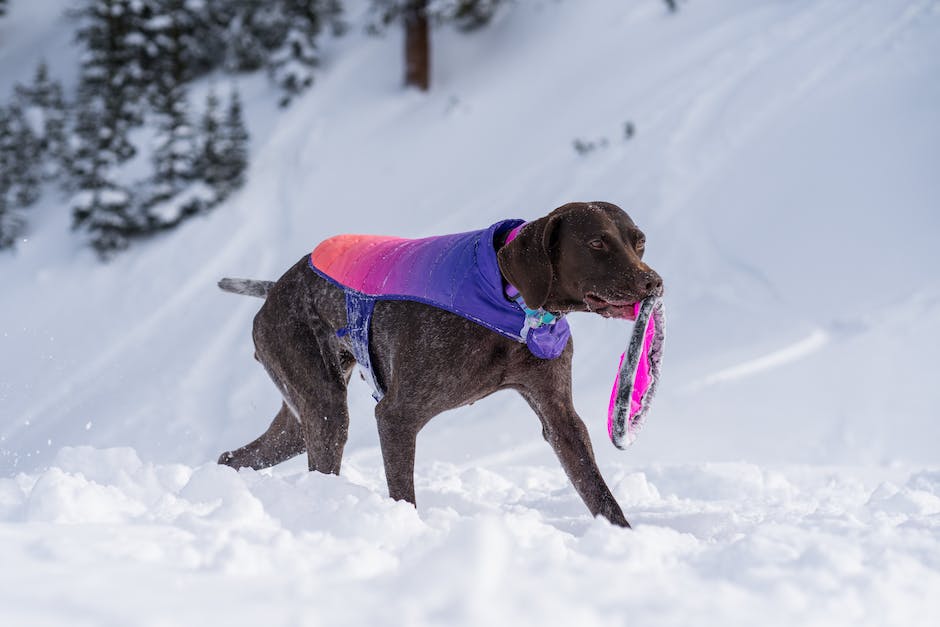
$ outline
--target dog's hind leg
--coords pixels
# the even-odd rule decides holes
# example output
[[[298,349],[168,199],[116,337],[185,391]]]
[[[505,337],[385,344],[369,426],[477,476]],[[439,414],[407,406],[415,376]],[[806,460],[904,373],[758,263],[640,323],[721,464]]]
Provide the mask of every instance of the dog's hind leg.
[[[285,402],[273,420],[267,431],[250,443],[236,450],[223,453],[217,462],[234,468],[249,467],[257,470],[275,465],[304,452],[305,448],[303,433],[300,422]]]
[[[322,386],[317,389],[318,398],[310,405],[303,404],[302,415],[304,441],[308,456],[308,470],[335,474],[339,474],[344,449],[348,435],[349,416],[346,401],[346,387],[344,383],[341,388],[332,385],[328,388]]]
[[[340,345],[334,333],[323,323],[316,319],[288,322],[274,315],[270,318],[260,315],[256,320],[254,336],[257,356],[280,391],[286,404],[299,419],[298,429],[302,440],[301,450],[307,449],[309,470],[338,474],[348,433],[347,384],[353,363],[351,356]]]
[[[254,441],[239,449],[222,455],[218,463],[237,467],[246,466],[261,468],[276,464],[307,450],[309,469],[338,474],[347,437],[349,416],[346,404],[347,383],[354,363],[351,353],[343,347],[330,326],[320,318],[316,309],[297,306],[298,299],[287,291],[274,289],[255,318],[253,332],[256,359],[261,363],[281,393],[284,404],[267,431]]]

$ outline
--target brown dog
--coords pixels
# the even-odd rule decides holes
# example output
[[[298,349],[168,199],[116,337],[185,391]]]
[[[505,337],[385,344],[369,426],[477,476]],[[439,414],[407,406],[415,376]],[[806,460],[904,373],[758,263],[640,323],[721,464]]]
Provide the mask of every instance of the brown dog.
[[[375,303],[370,347],[374,370],[387,389],[375,412],[390,497],[415,504],[414,463],[417,434],[433,417],[446,410],[466,405],[505,388],[519,391],[541,420],[544,437],[554,449],[567,475],[592,514],[624,527],[629,525],[597,468],[587,430],[572,403],[571,376],[572,341],[557,359],[538,359],[526,347],[453,313],[412,301],[386,300]],[[219,285],[229,291],[267,298],[254,320],[255,355],[268,372],[285,400],[266,433],[242,448],[222,454],[218,462],[234,467],[265,468],[307,451],[309,469],[338,475],[348,430],[347,385],[355,361],[347,340],[336,335],[347,323],[344,292],[312,271],[306,255],[276,282],[224,280]],[[588,310],[609,317],[629,317],[634,303],[650,295],[663,293],[661,277],[642,261],[646,239],[627,214],[614,204],[598,202],[567,204],[524,226],[512,242],[495,241],[499,268],[505,281],[517,287],[527,305],[557,314]],[[454,355],[460,356],[460,367],[453,367]]]

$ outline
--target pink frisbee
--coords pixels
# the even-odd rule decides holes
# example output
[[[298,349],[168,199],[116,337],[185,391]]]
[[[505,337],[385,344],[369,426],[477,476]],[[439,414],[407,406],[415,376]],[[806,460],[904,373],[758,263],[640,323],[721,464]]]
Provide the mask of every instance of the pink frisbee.
[[[657,297],[650,297],[634,305],[636,319],[633,332],[626,350],[621,356],[618,375],[614,382],[608,409],[608,432],[612,442],[617,448],[624,449],[635,441],[643,425],[655,392],[660,372],[660,365],[664,340],[664,317],[662,300]]]

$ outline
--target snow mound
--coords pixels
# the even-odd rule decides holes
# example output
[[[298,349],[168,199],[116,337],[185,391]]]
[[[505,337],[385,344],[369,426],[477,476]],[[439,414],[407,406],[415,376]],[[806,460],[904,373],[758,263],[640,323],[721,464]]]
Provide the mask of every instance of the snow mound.
[[[140,625],[193,624],[208,618],[229,625],[320,624],[318,616],[330,616],[329,624],[384,624],[391,618],[409,624],[614,625],[691,624],[924,625],[940,603],[930,592],[940,586],[940,471],[881,471],[795,466],[767,469],[744,463],[612,469],[613,485],[636,528],[630,532],[589,517],[559,470],[520,465],[498,472],[434,463],[419,468],[418,509],[386,498],[383,490],[339,477],[299,471],[239,471],[213,464],[194,467],[143,462],[133,449],[62,448],[49,470],[0,480],[0,549],[6,557],[0,580],[0,623],[43,624],[61,621],[65,609],[88,620]],[[83,573],[65,586],[42,585],[62,572]],[[381,480],[379,468],[357,466],[348,473]]]

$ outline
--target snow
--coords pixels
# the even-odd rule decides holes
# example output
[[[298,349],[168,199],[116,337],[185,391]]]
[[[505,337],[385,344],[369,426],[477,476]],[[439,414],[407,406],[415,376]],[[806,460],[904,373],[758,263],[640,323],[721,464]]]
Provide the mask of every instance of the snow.
[[[503,8],[492,25],[470,36],[435,31],[432,92],[401,91],[400,32],[370,39],[357,29],[324,44],[314,86],[282,114],[266,76],[239,78],[253,141],[248,186],[212,212],[103,266],[72,232],[64,201],[51,192],[29,214],[29,237],[0,259],[0,540],[0,624],[469,624],[687,625],[691,624],[924,625],[940,613],[940,419],[937,349],[940,344],[940,266],[937,262],[940,192],[940,5],[935,0],[847,1],[695,0],[671,16],[661,1],[532,1]],[[343,231],[418,236],[478,229],[505,217],[535,218],[565,201],[598,199],[623,205],[648,235],[647,260],[665,278],[669,328],[661,382],[643,435],[626,454],[609,445],[604,417],[617,360],[631,329],[624,322],[573,314],[575,402],[592,436],[600,468],[635,529],[628,533],[590,517],[541,437],[537,419],[517,395],[502,393],[434,419],[418,438],[417,509],[387,499],[368,386],[356,379],[350,389],[351,432],[341,477],[308,474],[302,457],[262,473],[217,467],[216,456],[259,435],[278,408],[278,394],[251,356],[250,321],[260,301],[219,293],[214,282],[226,275],[272,280],[324,238]],[[0,87],[30,80],[40,55],[47,56],[52,76],[73,80],[77,55],[59,12],[66,2],[14,2],[0,24]],[[571,148],[578,138],[597,147],[584,155]],[[191,95],[201,103],[209,81]]]
[[[192,207],[209,206],[216,200],[216,193],[210,186],[200,181],[189,185],[168,201],[159,203],[150,208],[149,213],[165,224],[179,220],[184,212]]]
[[[610,477],[614,492],[633,514],[637,526],[631,534],[584,516],[560,469],[550,466],[505,466],[498,471],[434,462],[419,470],[425,497],[421,511],[383,497],[372,480],[379,470],[355,462],[341,478],[293,470],[259,473],[206,464],[196,467],[145,462],[131,449],[63,448],[47,471],[0,480],[0,517],[6,551],[24,570],[4,569],[0,598],[7,614],[33,624],[54,623],[65,607],[79,607],[88,624],[183,624],[211,620],[237,624],[537,624],[688,624],[692,614],[707,624],[918,625],[940,608],[933,591],[940,585],[938,528],[940,472],[796,466],[769,468],[746,463],[658,466],[620,470]],[[63,573],[82,573],[65,587],[54,584]]]

